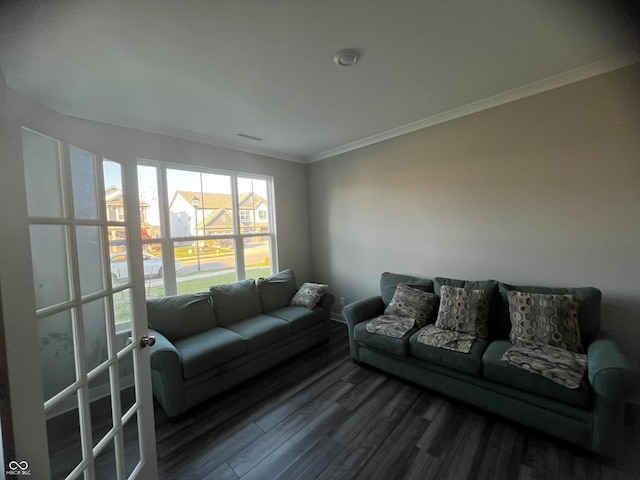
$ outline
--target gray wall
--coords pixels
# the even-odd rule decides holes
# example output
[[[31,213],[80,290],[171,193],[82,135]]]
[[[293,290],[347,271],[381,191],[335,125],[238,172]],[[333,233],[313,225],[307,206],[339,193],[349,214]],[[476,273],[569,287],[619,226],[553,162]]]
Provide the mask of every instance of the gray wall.
[[[596,286],[604,292],[603,323],[639,359],[640,330],[640,64],[625,68],[312,164],[309,171],[313,265],[316,278],[330,284],[334,293],[350,302],[379,292],[378,283],[381,271],[472,279],[494,278],[508,283],[557,286]]]

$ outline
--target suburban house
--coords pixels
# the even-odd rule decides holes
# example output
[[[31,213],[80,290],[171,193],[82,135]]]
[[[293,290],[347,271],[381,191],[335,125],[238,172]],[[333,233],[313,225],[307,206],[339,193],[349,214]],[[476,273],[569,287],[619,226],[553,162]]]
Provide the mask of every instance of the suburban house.
[[[121,477],[143,478],[156,472],[155,458],[190,457],[179,445],[156,445],[148,350],[147,298],[208,289],[215,279],[246,280],[292,268],[298,281],[326,284],[336,299],[331,318],[341,323],[343,306],[379,293],[381,272],[559,287],[593,286],[602,291],[602,326],[633,361],[640,362],[640,59],[636,13],[615,14],[597,2],[460,2],[310,1],[242,2],[46,2],[23,0],[0,7],[0,411],[5,472],[30,471],[35,479],[54,468],[53,449],[58,446],[72,458],[71,479],[94,474],[93,458],[111,455]],[[90,428],[95,399],[115,399],[105,408],[117,419],[104,430]],[[127,250],[128,278],[118,283],[109,276],[109,254]],[[560,465],[566,451],[555,445],[537,452]],[[404,458],[426,458],[436,471],[442,460],[413,448]],[[123,439],[135,437],[140,446],[130,463]],[[344,445],[322,442],[319,455],[337,455]],[[165,267],[161,275],[145,275],[146,260]],[[223,178],[224,190],[206,186],[207,175]],[[74,435],[61,435],[54,420],[73,426]],[[308,414],[309,429],[321,430],[321,418]],[[265,431],[253,424],[240,432],[248,437]],[[638,424],[640,397],[628,404]],[[588,454],[572,451],[578,471]],[[171,171],[196,180],[171,183]],[[608,464],[595,459],[598,470],[605,479]],[[134,399],[118,393],[136,385]],[[238,433],[227,423],[221,435]],[[463,452],[448,453],[452,465]]]
[[[169,204],[169,210],[172,216],[171,224],[172,234],[177,237],[200,233],[207,235],[233,233],[233,207],[230,194],[218,193],[204,193],[189,191],[176,191]],[[266,200],[252,192],[243,192],[238,195],[239,218],[242,225],[242,231],[265,232],[268,225],[268,205]]]

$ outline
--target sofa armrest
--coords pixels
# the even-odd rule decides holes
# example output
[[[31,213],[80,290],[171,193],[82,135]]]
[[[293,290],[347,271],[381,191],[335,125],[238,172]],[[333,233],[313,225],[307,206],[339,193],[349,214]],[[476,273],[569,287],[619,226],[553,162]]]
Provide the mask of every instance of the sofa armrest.
[[[186,407],[185,402],[182,369],[181,358],[178,351],[171,341],[159,332],[149,328],[149,334],[154,336],[156,339],[155,345],[150,346],[150,358],[152,378],[152,388],[155,396],[169,416],[174,416],[185,411]]]
[[[342,316],[350,327],[353,328],[356,324],[380,315],[384,312],[384,304],[380,295],[359,300],[346,306],[342,310]]]
[[[617,342],[604,332],[600,332],[594,340],[589,344],[587,352],[588,366],[588,379],[597,397],[606,402],[625,401],[640,390],[640,373],[637,368],[625,355]]]
[[[625,418],[627,402],[640,388],[640,373],[637,368],[623,353],[618,343],[604,332],[599,332],[596,337],[589,345],[587,350],[588,378],[593,390],[592,433],[592,449],[606,455],[613,455],[622,448],[624,442]]]
[[[384,312],[384,305],[381,296],[375,296],[362,299],[345,306],[342,310],[342,315],[347,324],[348,328],[350,351],[352,358],[356,361],[360,361],[358,346],[354,338],[354,331],[356,324],[380,315]]]
[[[181,358],[178,351],[171,341],[167,339],[164,335],[157,331],[149,328],[149,335],[154,336],[156,340],[154,345],[150,346],[150,354],[151,368],[158,370],[168,370],[177,366],[181,368]]]
[[[335,298],[333,294],[329,293],[325,293],[322,297],[318,305],[328,312],[328,316],[330,315],[331,309],[335,301]]]

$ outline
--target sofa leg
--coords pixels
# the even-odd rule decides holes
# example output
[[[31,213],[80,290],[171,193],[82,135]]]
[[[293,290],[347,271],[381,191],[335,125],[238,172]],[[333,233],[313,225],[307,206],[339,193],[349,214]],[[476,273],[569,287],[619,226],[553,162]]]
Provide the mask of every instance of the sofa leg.
[[[360,367],[364,365],[359,361],[355,359],[352,359],[352,360],[355,365]]]

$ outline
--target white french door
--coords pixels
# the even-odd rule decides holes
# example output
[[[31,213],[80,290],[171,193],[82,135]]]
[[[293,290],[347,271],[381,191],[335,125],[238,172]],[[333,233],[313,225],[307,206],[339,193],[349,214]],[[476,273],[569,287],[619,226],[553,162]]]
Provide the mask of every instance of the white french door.
[[[135,264],[141,265],[140,224],[137,209],[137,188],[131,184],[133,195],[126,190],[126,166],[58,140],[24,128],[22,134],[30,236],[44,397],[42,399],[46,417],[50,472],[53,479],[121,479],[154,478],[156,471],[155,447],[148,351],[140,340],[147,333],[143,287],[143,272]],[[128,279],[112,282],[111,258],[122,253],[130,261]]]

